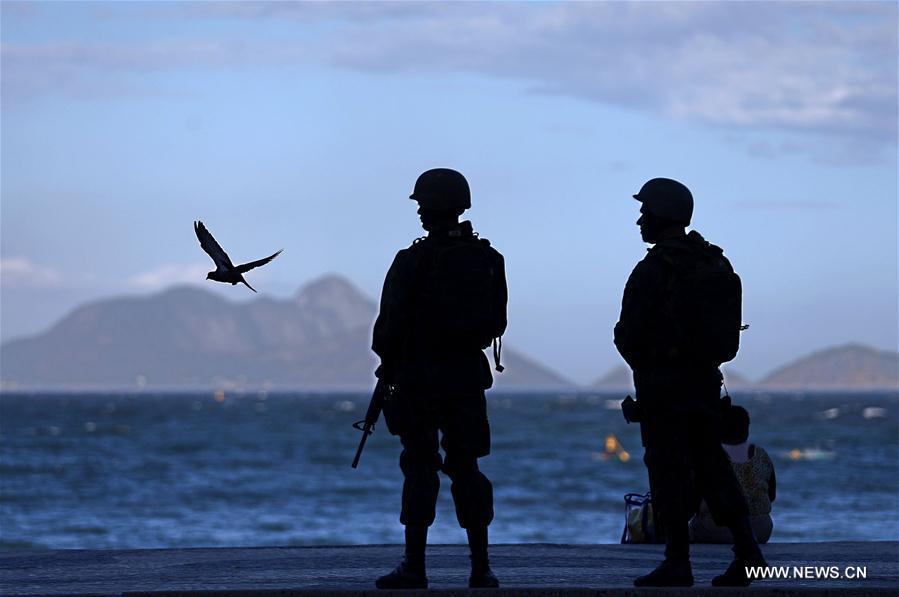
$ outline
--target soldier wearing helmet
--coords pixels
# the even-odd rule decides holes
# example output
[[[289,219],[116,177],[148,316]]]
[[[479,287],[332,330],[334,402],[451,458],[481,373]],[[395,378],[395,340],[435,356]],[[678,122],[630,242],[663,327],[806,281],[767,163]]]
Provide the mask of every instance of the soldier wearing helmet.
[[[428,529],[434,520],[441,470],[450,478],[458,522],[467,532],[472,564],[469,586],[475,589],[500,586],[488,563],[488,527],[493,517],[492,485],[478,467],[478,459],[490,452],[490,432],[487,418],[485,390],[492,386],[492,373],[483,349],[494,343],[497,370],[501,371],[496,341],[505,331],[507,292],[503,258],[486,239],[478,237],[469,221],[458,221],[462,213],[472,205],[467,180],[456,170],[441,168],[425,171],[417,180],[410,198],[417,202],[422,227],[429,233],[398,252],[385,278],[379,314],[374,327],[372,349],[381,359],[375,375],[394,388],[383,409],[389,432],[400,437],[403,448],[399,463],[404,476],[400,521],[405,527],[405,557],[398,567],[375,582],[380,589],[426,588],[425,551]]]
[[[696,230],[685,233],[693,214],[693,196],[685,185],[672,179],[657,178],[647,181],[634,197],[642,204],[637,222],[643,241],[653,245],[632,272],[625,287],[620,317],[614,331],[615,345],[632,370],[637,401],[627,400],[621,405],[628,421],[640,422],[654,510],[666,539],[665,559],[655,570],[634,580],[635,586],[692,586],[693,579],[689,556],[688,520],[704,497],[718,525],[727,526],[733,535],[735,559],[725,573],[712,579],[715,586],[747,586],[750,581],[744,567],[766,565],[749,523],[747,504],[721,444],[721,413],[730,401],[720,399],[722,376],[718,366],[736,356],[741,326],[741,284],[721,249],[707,242]]]

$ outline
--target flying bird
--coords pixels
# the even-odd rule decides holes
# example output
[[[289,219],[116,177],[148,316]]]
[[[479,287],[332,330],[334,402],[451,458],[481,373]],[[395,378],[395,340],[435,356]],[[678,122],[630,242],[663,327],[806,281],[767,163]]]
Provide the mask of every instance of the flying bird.
[[[234,266],[226,252],[221,247],[201,221],[195,221],[194,226],[195,232],[199,240],[201,248],[211,257],[216,266],[216,270],[208,273],[206,279],[227,283],[235,285],[239,282],[243,283],[254,292],[258,292],[247,283],[242,274],[254,268],[267,264],[282,252],[282,249],[266,258]]]

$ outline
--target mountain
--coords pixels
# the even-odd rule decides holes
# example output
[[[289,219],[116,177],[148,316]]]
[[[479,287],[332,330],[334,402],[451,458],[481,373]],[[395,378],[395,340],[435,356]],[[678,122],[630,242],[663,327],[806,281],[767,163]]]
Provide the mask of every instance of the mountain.
[[[724,384],[731,388],[752,386],[753,384],[745,376],[735,371],[730,370],[727,364],[723,364],[721,368],[724,379]]]
[[[342,277],[331,275],[314,280],[300,289],[293,298],[279,300],[263,297],[244,303],[235,303],[193,285],[174,287],[155,295],[110,299],[81,306],[41,335],[4,343],[0,349],[0,388],[162,388],[265,387],[288,389],[363,389],[371,386],[375,359],[369,348],[377,305]],[[899,388],[899,353],[852,344],[821,350],[773,371],[757,385],[773,388]],[[503,349],[504,374],[495,374],[497,388],[508,390],[572,389],[572,385],[559,375],[510,348]],[[599,389],[631,390],[632,382],[628,368],[622,363],[590,386]],[[733,387],[747,384],[746,379],[725,369],[726,382]]]
[[[591,385],[592,388],[600,389],[619,390],[633,390],[633,381],[631,369],[626,365],[622,364],[616,366]]]
[[[775,370],[759,383],[767,387],[786,388],[802,387],[807,388],[899,388],[899,353],[892,351],[881,351],[858,344],[848,344],[818,351],[797,360]]]
[[[362,389],[371,387],[376,360],[370,350],[372,325],[376,316],[376,304],[343,278],[332,274],[308,283],[292,299],[280,300],[263,297],[247,303],[235,303],[193,286],[176,286],[155,295],[109,299],[79,307],[46,332],[30,338],[9,341],[0,347],[0,382],[5,390],[17,387],[68,388],[112,388],[145,387],[154,388],[265,387],[288,389]],[[503,349],[504,373],[496,375],[498,388],[509,390],[570,387],[570,382],[512,349]]]

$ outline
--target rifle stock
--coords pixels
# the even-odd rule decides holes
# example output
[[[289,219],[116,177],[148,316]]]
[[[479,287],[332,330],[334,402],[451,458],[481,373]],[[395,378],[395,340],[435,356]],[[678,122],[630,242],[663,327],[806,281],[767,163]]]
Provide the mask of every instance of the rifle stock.
[[[366,413],[365,419],[352,424],[354,428],[363,432],[354,458],[351,466],[355,469],[358,464],[368,436],[372,434],[385,402],[389,394],[390,389],[389,385],[379,380],[376,385]]]

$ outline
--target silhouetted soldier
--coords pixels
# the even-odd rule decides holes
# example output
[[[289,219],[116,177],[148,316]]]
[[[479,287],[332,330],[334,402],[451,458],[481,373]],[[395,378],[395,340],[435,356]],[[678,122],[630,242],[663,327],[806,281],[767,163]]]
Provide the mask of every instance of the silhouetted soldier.
[[[724,574],[713,578],[713,586],[749,585],[743,566],[765,565],[749,523],[747,504],[728,459],[720,444],[721,390],[722,376],[718,366],[737,355],[741,322],[741,285],[721,249],[707,242],[697,231],[685,232],[693,213],[693,197],[685,185],[670,179],[658,178],[648,181],[634,198],[643,203],[638,224],[644,241],[654,245],[632,271],[624,291],[620,320],[615,327],[615,345],[632,369],[637,400],[623,403],[626,418],[640,423],[653,501],[666,537],[665,559],[655,570],[634,580],[635,586],[692,586],[693,579],[689,558],[688,520],[704,497],[717,523],[732,530],[735,559]]]
[[[433,523],[440,482],[438,473],[441,469],[452,481],[451,489],[459,524],[466,529],[471,552],[470,588],[500,586],[488,564],[488,526],[493,518],[492,485],[479,469],[477,459],[490,453],[490,436],[484,391],[492,385],[492,373],[483,349],[494,343],[494,358],[499,359],[496,342],[505,330],[507,293],[503,258],[486,239],[477,238],[469,221],[459,222],[459,216],[471,205],[469,185],[461,173],[448,169],[435,169],[424,172],[417,180],[411,198],[418,202],[422,227],[429,233],[398,253],[387,274],[373,336],[373,350],[382,359],[375,375],[395,388],[383,409],[389,431],[400,436],[403,448],[399,461],[404,480],[400,521],[405,527],[405,558],[396,569],[376,581],[377,588],[426,588],[425,551],[428,527]]]

